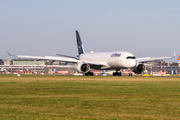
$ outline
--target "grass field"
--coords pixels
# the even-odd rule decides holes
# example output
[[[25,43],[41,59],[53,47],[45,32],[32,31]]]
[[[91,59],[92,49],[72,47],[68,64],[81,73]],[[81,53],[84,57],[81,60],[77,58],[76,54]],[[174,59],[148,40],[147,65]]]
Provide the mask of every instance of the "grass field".
[[[22,76],[18,77],[16,76],[12,76],[0,75],[0,119],[5,120],[13,120],[30,119],[28,120],[37,119],[35,120],[42,119],[47,120],[51,119],[56,120],[54,119],[61,120],[59,119],[68,120],[76,119],[97,120],[101,119],[114,120],[124,120],[128,119],[133,120],[139,119],[140,120],[146,119],[151,120],[176,120],[180,119],[180,77],[121,77],[105,76],[107,77],[99,76],[88,77],[84,76]]]

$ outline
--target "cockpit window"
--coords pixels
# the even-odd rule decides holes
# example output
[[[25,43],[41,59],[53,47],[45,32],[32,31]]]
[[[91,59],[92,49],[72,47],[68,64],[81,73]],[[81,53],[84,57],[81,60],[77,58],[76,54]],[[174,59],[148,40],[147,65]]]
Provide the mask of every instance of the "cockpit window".
[[[125,59],[136,59],[135,56],[129,56]]]

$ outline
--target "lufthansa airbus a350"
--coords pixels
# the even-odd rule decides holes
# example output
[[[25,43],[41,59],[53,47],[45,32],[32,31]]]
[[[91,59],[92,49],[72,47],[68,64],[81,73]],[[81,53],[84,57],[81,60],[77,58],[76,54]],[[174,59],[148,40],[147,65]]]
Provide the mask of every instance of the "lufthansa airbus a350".
[[[174,56],[170,57],[150,57],[136,58],[132,53],[124,51],[114,52],[95,52],[85,53],[85,52],[80,36],[78,31],[76,29],[76,35],[78,51],[78,55],[75,57],[59,54],[55,54],[58,56],[34,56],[16,55],[12,55],[6,50],[8,54],[15,57],[28,58],[46,59],[51,60],[63,61],[68,62],[75,63],[76,65],[76,70],[79,72],[84,74],[88,76],[93,76],[93,72],[92,74],[91,70],[115,70],[117,71],[113,73],[113,76],[120,76],[122,75],[120,69],[129,69],[130,71],[129,76],[132,76],[131,70],[132,71],[138,74],[142,73],[145,69],[145,67],[143,63],[145,62],[157,60],[168,59],[175,57],[176,53],[174,51]]]

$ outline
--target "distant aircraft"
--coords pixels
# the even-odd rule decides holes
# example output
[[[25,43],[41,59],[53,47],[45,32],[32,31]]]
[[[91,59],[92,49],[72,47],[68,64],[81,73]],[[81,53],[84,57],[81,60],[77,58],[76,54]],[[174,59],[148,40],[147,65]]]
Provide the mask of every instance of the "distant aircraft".
[[[143,63],[145,62],[157,60],[167,59],[175,57],[176,55],[175,50],[174,52],[174,56],[172,57],[153,57],[155,58],[150,57],[136,58],[132,53],[124,51],[112,52],[95,52],[85,53],[85,52],[80,36],[78,31],[76,29],[76,35],[78,51],[78,55],[75,57],[59,54],[55,54],[59,57],[51,56],[43,56],[45,57],[37,56],[32,56],[16,55],[12,55],[6,50],[9,55],[11,56],[25,58],[32,58],[43,59],[56,60],[74,63],[76,64],[76,70],[81,73],[85,74],[87,76],[93,76],[93,72],[90,71],[93,70],[115,70],[117,71],[113,73],[113,76],[121,76],[122,74],[120,70],[121,69],[130,69],[129,76],[132,76],[131,70],[132,71],[139,74],[143,72],[145,69],[145,67]]]

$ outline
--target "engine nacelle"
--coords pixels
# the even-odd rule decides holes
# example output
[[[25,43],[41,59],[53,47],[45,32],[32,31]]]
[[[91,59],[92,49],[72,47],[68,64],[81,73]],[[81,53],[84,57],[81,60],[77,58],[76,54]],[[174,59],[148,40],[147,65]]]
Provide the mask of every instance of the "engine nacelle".
[[[76,67],[76,70],[81,73],[86,73],[90,71],[90,67],[89,64],[85,63],[78,63]]]
[[[141,74],[145,69],[145,68],[144,64],[140,64],[136,66],[135,67],[133,70],[134,73]]]

